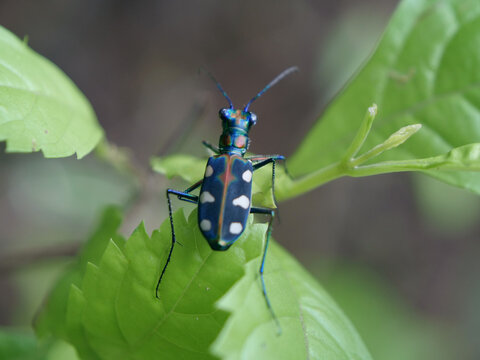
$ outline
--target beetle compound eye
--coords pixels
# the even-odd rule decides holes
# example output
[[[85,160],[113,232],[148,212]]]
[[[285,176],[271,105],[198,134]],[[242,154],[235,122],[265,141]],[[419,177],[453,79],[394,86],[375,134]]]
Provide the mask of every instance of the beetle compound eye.
[[[223,108],[219,110],[219,115],[222,120],[226,120],[228,116],[228,110],[227,108]]]
[[[257,120],[257,118],[256,114],[252,113],[250,113],[250,126],[252,126],[256,124]]]

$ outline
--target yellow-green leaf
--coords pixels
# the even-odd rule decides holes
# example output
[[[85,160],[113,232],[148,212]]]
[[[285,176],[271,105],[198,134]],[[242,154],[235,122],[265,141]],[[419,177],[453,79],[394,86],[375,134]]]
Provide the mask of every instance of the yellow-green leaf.
[[[63,157],[72,155],[76,153],[78,158],[85,156],[92,150],[103,136],[103,131],[97,121],[94,111],[86,98],[70,79],[55,65],[31,49],[28,45],[6,29],[0,26],[0,141],[7,141],[6,152],[29,152],[42,151],[45,157]]]

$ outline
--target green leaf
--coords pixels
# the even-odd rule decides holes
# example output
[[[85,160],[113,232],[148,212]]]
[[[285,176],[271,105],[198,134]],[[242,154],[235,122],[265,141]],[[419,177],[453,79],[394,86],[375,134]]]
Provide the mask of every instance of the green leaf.
[[[247,263],[247,273],[219,302],[220,308],[232,313],[220,335],[213,346],[214,353],[223,359],[318,359],[370,359],[370,355],[350,322],[327,293],[286,251],[273,242],[269,251],[266,272],[269,285],[267,289],[270,299],[282,326],[282,332],[280,336],[274,332],[271,316],[258,306],[265,303],[258,282],[258,258]]]
[[[46,360],[78,360],[80,359],[74,348],[69,344],[65,342],[60,340],[61,341],[55,341],[50,347],[46,356]]]
[[[194,183],[202,179],[205,170],[207,159],[198,158],[188,155],[177,154],[163,157],[153,157],[150,162],[152,169],[157,172],[163,174],[169,178],[176,176],[179,176],[189,183]]]
[[[381,155],[380,160],[398,160],[431,158],[465,145],[480,142],[480,40],[480,2],[473,0],[403,0],[393,16],[376,50],[364,67],[327,109],[296,152],[287,162],[289,170],[295,177],[306,176],[341,161],[360,126],[364,112],[373,103],[378,104],[378,115],[362,148],[363,152],[374,147],[400,128],[411,124],[420,124],[424,127],[405,144]],[[428,174],[454,185],[470,189],[480,194],[480,173],[457,172],[470,169],[462,168],[447,172],[433,168],[426,170]],[[278,197],[290,197],[287,193]],[[298,193],[307,191],[299,188]]]
[[[310,340],[309,350],[313,357],[328,354],[355,354],[359,360],[370,358],[353,327],[330,298],[299,265],[274,243],[267,259],[265,279],[272,303],[284,331],[279,340],[276,326],[263,297],[258,274],[265,238],[266,224],[254,224],[250,216],[249,225],[240,239],[227,251],[212,251],[198,229],[196,210],[187,219],[181,210],[173,216],[178,243],[174,248],[171,261],[159,288],[160,299],[155,298],[155,288],[161,271],[167,258],[171,242],[171,233],[168,219],[149,237],[142,223],[125,243],[112,239],[111,230],[105,231],[100,227],[90,241],[79,262],[85,265],[78,281],[59,285],[64,289],[69,287],[69,294],[60,298],[66,303],[59,308],[50,306],[51,298],[40,318],[52,320],[42,322],[43,333],[53,332],[73,345],[82,358],[91,359],[176,359],[183,358],[210,359],[215,357],[210,348],[220,333],[222,339],[237,337],[232,348],[222,340],[215,345],[216,351],[236,351],[240,348],[253,349],[249,340],[243,336],[246,327],[261,325],[256,337],[257,344],[267,344],[267,350],[262,350],[266,357],[274,355],[278,342],[284,343],[285,348],[298,349],[297,339]],[[246,294],[238,291],[239,286],[249,291],[248,306],[240,305],[234,309],[230,307],[232,303],[243,304]],[[114,219],[110,223],[106,214],[103,224],[115,223],[117,215],[112,214]],[[62,322],[63,332],[59,331],[53,320]],[[216,304],[221,297],[221,308]],[[228,321],[230,308],[233,313]],[[51,311],[56,316],[48,316]]]
[[[42,151],[45,157],[65,157],[76,153],[79,159],[91,151],[103,136],[103,131],[97,121],[94,111],[86,98],[67,76],[55,65],[29,48],[27,44],[6,29],[0,26],[0,141],[7,141],[6,152],[29,152]]]

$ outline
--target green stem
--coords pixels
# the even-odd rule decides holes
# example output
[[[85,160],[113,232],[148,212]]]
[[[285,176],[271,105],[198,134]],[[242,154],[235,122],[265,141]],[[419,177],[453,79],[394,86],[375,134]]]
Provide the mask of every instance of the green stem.
[[[343,163],[338,162],[294,180],[291,179],[284,175],[279,181],[278,191],[276,192],[276,196],[279,201],[296,196],[309,191],[323,184],[346,175],[346,169]]]
[[[359,177],[375,175],[394,172],[417,171],[426,170],[433,167],[429,161],[421,162],[414,160],[410,161],[399,161],[383,162],[371,165],[351,167],[351,163],[348,165],[342,162],[335,163],[309,174],[294,180],[289,179],[288,177],[284,176],[279,179],[279,185],[277,188],[276,196],[279,201],[305,193],[333,180],[346,176],[353,177]]]
[[[360,166],[362,164],[384,152],[400,145],[408,139],[412,135],[419,130],[421,126],[417,124],[407,126],[400,129],[389,137],[386,141],[374,147],[358,157],[354,159],[353,157],[362,146],[369,131],[375,115],[374,107],[372,107],[362,125],[354,141],[354,145],[350,146],[342,160],[298,179],[292,180],[285,177],[279,181],[280,185],[277,194],[279,200],[289,198],[311,190],[325,183],[344,176],[358,177],[374,175],[392,172],[413,171],[425,170],[439,165],[444,159],[435,160],[434,158],[413,160],[380,162],[372,165]]]
[[[348,148],[343,158],[343,161],[346,162],[350,161],[358,152],[361,148],[367,138],[372,126],[374,120],[377,114],[377,106],[378,105],[374,104],[368,108],[367,112],[363,120],[355,137]]]

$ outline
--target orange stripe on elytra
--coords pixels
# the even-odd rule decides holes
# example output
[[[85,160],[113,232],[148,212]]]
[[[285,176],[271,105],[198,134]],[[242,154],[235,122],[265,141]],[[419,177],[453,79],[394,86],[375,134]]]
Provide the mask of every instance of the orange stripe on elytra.
[[[224,187],[222,197],[222,201],[220,207],[219,217],[218,224],[218,239],[221,239],[224,213],[224,208],[226,197],[227,192],[231,177],[231,164],[233,159],[227,154],[225,154],[226,161],[224,177],[223,181],[224,185]]]

